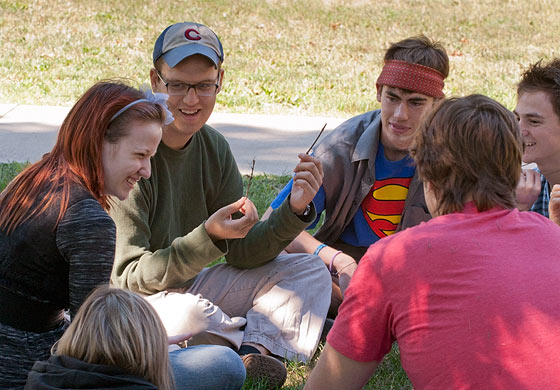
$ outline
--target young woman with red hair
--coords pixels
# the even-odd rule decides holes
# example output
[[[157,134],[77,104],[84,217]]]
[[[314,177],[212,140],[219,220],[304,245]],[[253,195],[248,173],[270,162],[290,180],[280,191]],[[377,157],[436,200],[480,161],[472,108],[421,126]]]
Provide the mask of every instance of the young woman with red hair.
[[[155,153],[161,137],[161,126],[171,118],[166,113],[165,98],[142,92],[119,82],[100,82],[88,90],[70,111],[60,129],[57,141],[52,151],[18,175],[0,195],[0,388],[23,388],[27,375],[35,360],[47,360],[52,345],[59,339],[68,323],[64,316],[64,310],[69,309],[70,318],[74,316],[90,291],[99,284],[108,284],[113,263],[116,232],[114,223],[106,212],[110,207],[109,195],[124,200],[138,180],[149,177],[151,172],[150,159]]]

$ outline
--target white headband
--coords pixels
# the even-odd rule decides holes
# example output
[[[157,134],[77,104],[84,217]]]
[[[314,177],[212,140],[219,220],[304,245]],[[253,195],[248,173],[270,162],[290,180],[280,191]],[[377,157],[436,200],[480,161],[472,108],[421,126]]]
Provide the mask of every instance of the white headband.
[[[167,105],[168,95],[164,93],[152,93],[151,89],[147,87],[142,87],[141,89],[145,96],[145,98],[139,99],[132,102],[128,104],[115,113],[111,118],[110,121],[111,122],[128,109],[133,106],[139,103],[144,102],[148,102],[161,105],[164,109],[166,114],[166,118],[163,125],[169,125],[175,120]]]

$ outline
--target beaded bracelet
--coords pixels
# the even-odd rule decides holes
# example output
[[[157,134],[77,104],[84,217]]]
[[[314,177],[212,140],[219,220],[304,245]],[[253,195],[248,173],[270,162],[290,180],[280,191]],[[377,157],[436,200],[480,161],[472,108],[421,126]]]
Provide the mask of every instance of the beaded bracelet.
[[[326,244],[322,243],[318,245],[313,254],[316,255],[318,255],[321,250],[327,246]]]
[[[335,259],[339,254],[344,253],[341,251],[337,251],[332,257],[330,261],[329,270],[332,276],[338,276],[338,272],[336,271],[337,270],[333,271],[333,264]]]

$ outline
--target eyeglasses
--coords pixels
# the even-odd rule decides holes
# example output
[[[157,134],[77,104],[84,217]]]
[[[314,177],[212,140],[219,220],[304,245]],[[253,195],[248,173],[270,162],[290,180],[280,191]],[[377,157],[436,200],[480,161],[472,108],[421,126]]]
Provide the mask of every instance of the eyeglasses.
[[[213,96],[216,94],[219,87],[219,74],[218,77],[217,83],[204,83],[192,84],[176,82],[168,82],[164,80],[158,69],[155,70],[158,76],[164,84],[170,96],[183,96],[187,95],[191,88],[195,90],[195,93],[199,96],[205,96],[203,97]]]

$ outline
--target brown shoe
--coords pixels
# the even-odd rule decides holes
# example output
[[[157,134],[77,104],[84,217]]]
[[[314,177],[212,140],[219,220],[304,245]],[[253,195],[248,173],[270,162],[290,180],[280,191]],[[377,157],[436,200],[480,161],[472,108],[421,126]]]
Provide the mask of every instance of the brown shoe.
[[[255,353],[242,355],[241,358],[246,369],[247,378],[264,383],[268,389],[274,389],[281,388],[285,382],[287,377],[287,370],[283,363],[279,360],[271,356]]]

